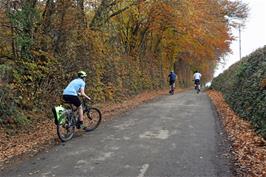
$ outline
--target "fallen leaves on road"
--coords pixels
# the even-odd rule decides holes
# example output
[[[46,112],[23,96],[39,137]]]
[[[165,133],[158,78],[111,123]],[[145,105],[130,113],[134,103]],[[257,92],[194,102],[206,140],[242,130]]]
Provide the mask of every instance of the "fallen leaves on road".
[[[56,135],[56,127],[53,120],[46,119],[46,121],[35,124],[32,129],[21,132],[13,136],[9,135],[2,129],[0,129],[0,168],[3,168],[4,164],[9,162],[11,158],[20,156],[26,153],[31,155],[35,155],[38,151],[52,144],[59,143],[59,141]],[[159,91],[151,91],[142,93],[136,96],[124,101],[125,102],[115,104],[113,103],[99,105],[101,109],[103,116],[103,121],[109,119],[118,114],[129,110],[144,102],[152,99],[160,95],[164,95],[169,92],[166,90],[161,90]]]
[[[240,176],[247,176],[254,177],[252,176],[266,177],[266,142],[261,136],[257,135],[249,122],[237,116],[234,112],[224,100],[221,93],[213,90],[209,90],[208,94],[212,100],[216,107],[220,118],[221,118],[226,131],[233,145],[233,153],[235,157],[236,162],[236,166],[238,167],[237,171]]]

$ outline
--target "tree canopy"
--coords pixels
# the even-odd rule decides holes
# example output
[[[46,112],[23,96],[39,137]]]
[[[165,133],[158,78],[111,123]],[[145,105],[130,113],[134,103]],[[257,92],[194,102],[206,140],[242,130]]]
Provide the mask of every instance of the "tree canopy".
[[[162,88],[166,85],[168,72],[174,69],[178,77],[178,85],[186,87],[192,85],[191,78],[194,70],[201,70],[205,82],[211,79],[216,66],[230,50],[229,45],[234,38],[229,29],[235,25],[231,19],[240,19],[244,21],[247,17],[248,11],[247,5],[240,1],[220,0],[98,0],[1,0],[0,5],[0,94],[1,121],[11,117],[15,119],[23,114],[21,110],[42,110],[52,105],[59,100],[62,90],[79,69],[85,70],[89,75],[87,91],[96,101],[117,101],[145,90]]]

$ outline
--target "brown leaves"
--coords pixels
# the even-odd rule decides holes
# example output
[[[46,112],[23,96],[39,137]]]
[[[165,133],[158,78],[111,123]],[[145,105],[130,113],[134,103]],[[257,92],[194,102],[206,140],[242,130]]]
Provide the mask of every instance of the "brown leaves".
[[[35,127],[30,130],[26,132],[22,132],[14,136],[13,136],[6,134],[2,128],[0,131],[0,141],[1,139],[0,148],[0,165],[13,157],[19,156],[26,153],[31,152],[31,154],[35,154],[40,149],[42,149],[39,147],[44,147],[44,145],[50,144],[52,139],[54,139],[56,134],[55,133],[55,128],[56,128],[51,120],[45,120],[47,121],[40,122],[35,125]]]
[[[265,90],[266,88],[266,78],[262,80],[260,84],[261,88]]]
[[[250,123],[247,121],[239,118],[224,101],[222,94],[216,91],[209,91],[208,93],[210,97],[215,105],[224,125],[226,131],[233,144],[233,153],[235,157],[236,161],[236,166],[238,167],[237,172],[242,176],[266,176],[266,142],[263,138],[256,134]]]

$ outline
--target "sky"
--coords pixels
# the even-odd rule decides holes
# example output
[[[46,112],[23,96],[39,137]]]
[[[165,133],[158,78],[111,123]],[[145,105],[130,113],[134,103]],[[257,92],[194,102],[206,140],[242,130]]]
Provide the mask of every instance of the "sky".
[[[249,12],[249,16],[246,22],[245,27],[241,29],[241,56],[243,57],[248,55],[257,49],[266,45],[266,0],[242,0],[242,2],[247,3],[249,6],[250,11]],[[231,65],[236,62],[239,61],[240,57],[239,52],[239,31],[237,28],[236,30],[232,30],[233,33],[236,38],[236,40],[232,43],[230,47],[233,53],[225,57],[225,62],[218,65],[214,75],[215,77],[221,73]]]

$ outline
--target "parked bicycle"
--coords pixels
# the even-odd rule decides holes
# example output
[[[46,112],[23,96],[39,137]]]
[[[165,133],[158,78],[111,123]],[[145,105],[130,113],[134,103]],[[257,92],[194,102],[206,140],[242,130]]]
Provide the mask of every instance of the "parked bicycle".
[[[57,127],[57,134],[60,140],[63,142],[70,140],[73,136],[75,131],[75,128],[78,128],[78,113],[77,108],[76,108],[71,104],[66,102],[64,104],[66,105],[62,106],[58,106],[54,108],[53,107],[53,111],[55,119],[55,123]],[[92,107],[87,103],[85,99],[82,99],[82,104],[84,119],[84,126],[83,130],[86,132],[92,131],[96,129],[99,125],[101,121],[102,117],[100,110],[94,107]]]

